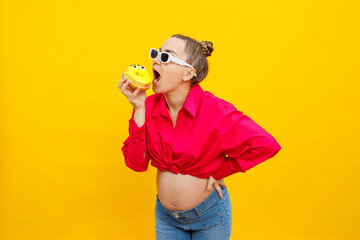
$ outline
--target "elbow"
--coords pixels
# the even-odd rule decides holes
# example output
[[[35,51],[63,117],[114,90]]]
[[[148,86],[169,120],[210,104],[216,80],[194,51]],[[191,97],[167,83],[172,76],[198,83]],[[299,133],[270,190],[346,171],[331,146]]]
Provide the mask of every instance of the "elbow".
[[[275,138],[272,138],[272,141],[270,145],[269,143],[268,147],[267,145],[268,151],[271,157],[275,156],[281,149],[281,147],[279,143],[277,142]]]
[[[265,136],[267,137],[257,138],[258,142],[252,146],[254,152],[256,152],[261,155],[267,156],[267,158],[269,158],[275,156],[281,149],[281,147],[274,137],[270,136]]]
[[[266,142],[265,143],[265,138],[261,139],[263,140],[262,144],[258,144],[250,149],[239,158],[237,158],[237,162],[240,166],[241,168],[240,172],[245,172],[250,169],[262,162],[273,157],[280,151],[281,147],[279,143],[273,138],[266,138]]]

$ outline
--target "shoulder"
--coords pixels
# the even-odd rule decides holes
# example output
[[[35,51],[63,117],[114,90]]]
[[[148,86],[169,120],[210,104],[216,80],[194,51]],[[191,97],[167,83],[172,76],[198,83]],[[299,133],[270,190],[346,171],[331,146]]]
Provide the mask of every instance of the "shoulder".
[[[212,112],[213,119],[216,119],[216,123],[217,127],[216,128],[220,135],[227,133],[240,119],[245,119],[248,117],[242,113],[244,112],[238,110],[233,104],[226,100],[214,95],[210,92],[206,91],[203,96],[204,105],[208,105],[207,110]]]
[[[226,100],[214,95],[214,94],[208,91],[204,91],[203,93],[202,102],[203,100],[203,105],[207,106],[207,108],[211,109],[213,113],[224,118],[225,117],[233,113],[238,113],[242,114],[242,112],[238,110],[237,109],[233,104]]]

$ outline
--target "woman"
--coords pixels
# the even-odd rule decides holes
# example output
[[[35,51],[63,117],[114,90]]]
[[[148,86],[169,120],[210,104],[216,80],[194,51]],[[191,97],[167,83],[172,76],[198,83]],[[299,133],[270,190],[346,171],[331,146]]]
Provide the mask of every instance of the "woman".
[[[151,165],[157,168],[157,190],[155,210],[155,221],[156,239],[230,239],[232,223],[232,214],[230,197],[223,178],[238,172],[244,172],[269,158],[273,157],[281,148],[274,138],[262,128],[231,104],[207,91],[203,91],[199,84],[206,76],[208,72],[208,63],[207,58],[213,52],[213,43],[206,41],[200,42],[187,36],[176,34],[165,41],[159,50],[151,49],[149,55],[153,62],[153,68],[154,78],[152,86],[155,94],[146,97],[146,91],[135,90],[130,87],[124,75],[120,81],[118,86],[133,106],[133,112],[129,124],[129,137],[124,141],[122,149],[126,166],[138,172],[146,171],[151,157]]]

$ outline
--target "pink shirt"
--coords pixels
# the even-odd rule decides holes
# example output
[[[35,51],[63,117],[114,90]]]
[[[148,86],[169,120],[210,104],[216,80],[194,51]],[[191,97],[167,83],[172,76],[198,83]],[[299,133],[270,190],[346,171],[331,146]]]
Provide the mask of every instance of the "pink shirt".
[[[150,159],[151,165],[159,169],[170,171],[174,173],[187,174],[202,178],[209,178],[211,174],[216,181],[238,172],[245,172],[262,162],[274,156],[280,151],[281,147],[273,137],[249,117],[236,109],[232,104],[215,96],[210,91],[203,91],[199,84],[192,87],[189,92],[183,106],[178,113],[175,129],[167,108],[163,93],[147,96],[145,103],[145,124],[139,128],[134,120],[135,107],[129,122],[129,136],[123,143],[122,150],[126,166],[137,172],[147,171]]]

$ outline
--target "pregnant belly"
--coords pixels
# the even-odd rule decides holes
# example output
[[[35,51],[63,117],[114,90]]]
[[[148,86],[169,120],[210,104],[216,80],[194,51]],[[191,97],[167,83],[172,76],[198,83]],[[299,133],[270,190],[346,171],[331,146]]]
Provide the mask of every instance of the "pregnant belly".
[[[157,191],[158,197],[162,205],[168,209],[180,211],[189,209],[194,207],[204,200],[212,191],[216,191],[213,186],[209,194],[205,192],[207,184],[207,178],[199,178],[189,175],[176,174],[172,172],[157,169]]]

